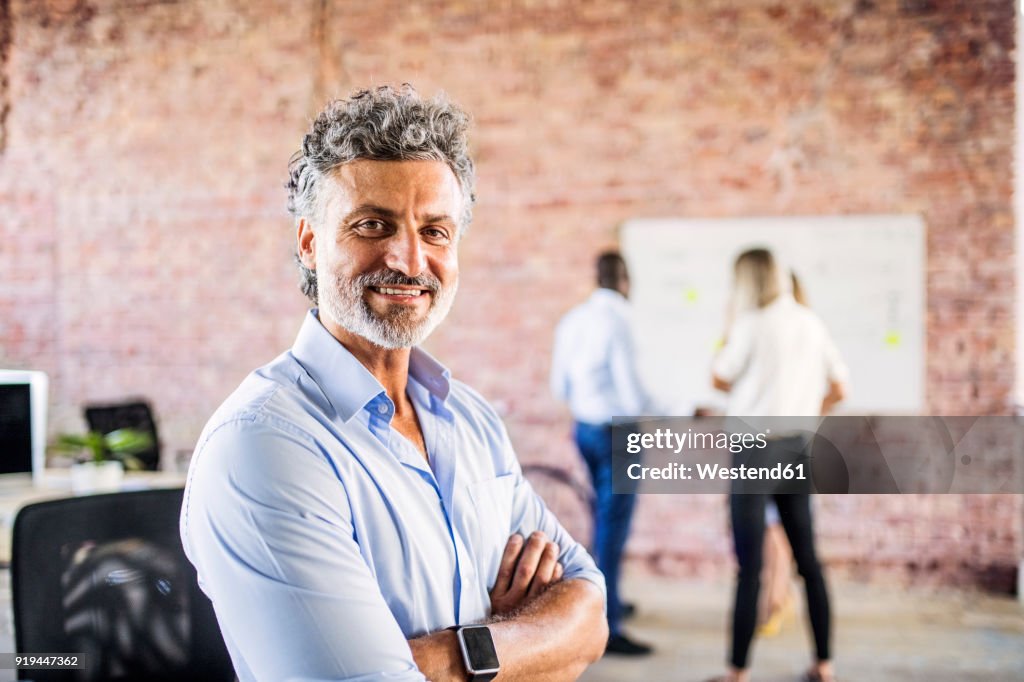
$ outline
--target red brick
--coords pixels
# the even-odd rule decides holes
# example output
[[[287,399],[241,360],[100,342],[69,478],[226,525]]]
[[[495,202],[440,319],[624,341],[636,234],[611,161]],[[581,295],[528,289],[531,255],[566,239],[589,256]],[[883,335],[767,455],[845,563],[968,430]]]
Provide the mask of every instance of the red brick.
[[[1015,332],[1012,190],[1014,2],[1003,0],[867,3],[853,16],[848,2],[757,0],[658,2],[406,3],[295,3],[278,0],[162,3],[10,1],[10,46],[0,101],[8,103],[0,159],[0,365],[45,368],[53,378],[53,430],[79,428],[81,403],[141,392],[154,401],[169,451],[190,447],[207,416],[243,376],[290,345],[304,307],[291,258],[293,231],[282,207],[285,163],[322,99],[364,85],[410,81],[428,94],[442,87],[473,113],[479,176],[477,220],[462,248],[462,288],[454,312],[428,345],[463,378],[501,406],[523,459],[564,464],[581,472],[567,434],[567,414],[547,395],[546,376],[553,325],[590,287],[592,254],[614,242],[616,225],[627,218],[914,212],[928,223],[927,389],[933,414],[1005,414],[1012,403]],[[818,499],[818,527],[825,558],[859,576],[883,573],[1002,586],[1024,550],[1021,497],[879,497]],[[642,499],[630,552],[656,570],[701,574],[732,564],[724,504],[719,497]],[[788,149],[792,183],[770,162]]]

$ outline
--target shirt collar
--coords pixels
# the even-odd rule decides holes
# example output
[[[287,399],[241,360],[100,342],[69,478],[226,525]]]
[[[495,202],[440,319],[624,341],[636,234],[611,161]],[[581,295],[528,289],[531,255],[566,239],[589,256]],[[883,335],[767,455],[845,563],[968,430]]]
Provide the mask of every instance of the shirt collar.
[[[600,287],[595,289],[590,298],[595,301],[606,301],[613,304],[622,305],[628,304],[628,299],[618,291],[608,288]]]
[[[791,304],[796,305],[796,301],[791,292],[781,291],[768,305],[764,306],[764,309],[772,307],[789,305]]]
[[[317,309],[313,308],[307,313],[292,349],[292,354],[324,392],[340,417],[346,422],[372,401],[384,392],[383,385],[319,322]],[[410,375],[442,403],[447,399],[450,388],[450,371],[420,348],[414,347],[411,352],[410,365]]]
[[[444,366],[424,350],[418,347],[414,347],[411,352],[410,363],[410,375],[442,403],[446,400],[450,391],[450,370]]]

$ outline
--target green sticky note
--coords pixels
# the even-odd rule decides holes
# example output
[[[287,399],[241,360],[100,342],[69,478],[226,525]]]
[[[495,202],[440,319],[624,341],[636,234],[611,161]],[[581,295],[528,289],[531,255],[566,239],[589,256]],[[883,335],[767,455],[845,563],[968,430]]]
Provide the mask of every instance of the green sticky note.
[[[896,331],[890,331],[885,334],[884,343],[887,347],[892,348],[898,348],[901,344],[901,334]]]
[[[684,292],[684,298],[687,303],[691,304],[695,304],[698,300],[698,292],[696,288],[687,288]]]

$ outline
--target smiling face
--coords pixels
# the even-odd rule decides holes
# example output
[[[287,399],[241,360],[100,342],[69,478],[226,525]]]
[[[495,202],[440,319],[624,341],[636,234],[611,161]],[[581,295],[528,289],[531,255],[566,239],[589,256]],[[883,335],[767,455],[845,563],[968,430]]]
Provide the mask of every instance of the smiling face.
[[[457,218],[463,210],[462,192],[455,176],[445,163],[438,161],[377,161],[361,159],[341,166],[325,179],[320,210],[313,226],[306,217],[298,222],[298,254],[306,267],[316,270],[321,322],[339,339],[349,332],[385,349],[407,348],[422,342],[447,315],[455,296],[458,280],[457,246],[458,232]]]

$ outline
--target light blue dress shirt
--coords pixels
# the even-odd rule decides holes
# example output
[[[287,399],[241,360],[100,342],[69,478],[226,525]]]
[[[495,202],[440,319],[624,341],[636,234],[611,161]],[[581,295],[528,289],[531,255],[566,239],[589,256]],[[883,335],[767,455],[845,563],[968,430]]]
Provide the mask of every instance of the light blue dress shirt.
[[[239,680],[353,680],[422,680],[406,640],[457,624],[480,622],[490,615],[489,595],[508,536],[542,530],[560,546],[566,579],[584,578],[604,589],[603,577],[586,551],[562,528],[524,478],[503,425],[493,409],[472,389],[450,378],[449,372],[421,349],[412,349],[408,392],[417,412],[430,462],[390,425],[395,407],[378,381],[319,323],[315,309],[308,314],[292,349],[249,376],[216,412],[204,429],[191,464],[180,523],[185,551],[197,569],[202,588],[212,601]]]
[[[551,390],[557,398],[567,403],[575,421],[593,424],[610,424],[615,416],[636,416],[657,411],[642,383],[636,365],[635,346],[631,328],[629,305],[626,298],[618,291],[598,287],[585,302],[575,307],[562,318],[556,330],[550,379]]]

